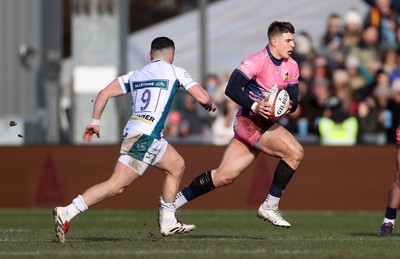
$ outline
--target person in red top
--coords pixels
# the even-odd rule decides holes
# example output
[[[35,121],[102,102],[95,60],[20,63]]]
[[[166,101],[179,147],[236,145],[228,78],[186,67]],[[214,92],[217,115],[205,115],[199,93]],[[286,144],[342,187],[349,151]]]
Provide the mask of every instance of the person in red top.
[[[297,62],[291,58],[295,46],[294,39],[295,29],[291,23],[275,21],[271,23],[268,29],[269,44],[262,50],[244,60],[232,73],[225,91],[225,94],[240,106],[235,118],[234,129],[235,136],[228,145],[218,168],[201,174],[177,194],[176,203],[177,208],[191,200],[216,188],[229,185],[252,164],[260,153],[272,156],[280,159],[274,173],[273,181],[266,199],[258,209],[258,217],[280,227],[291,227],[290,223],[285,220],[278,208],[279,201],[285,188],[300,165],[304,156],[303,148],[293,135],[277,122],[276,118],[272,117],[271,107],[267,102],[269,94],[273,88],[284,89],[288,91],[291,101],[288,112],[294,112],[297,108],[299,68]]]
[[[397,211],[400,205],[400,172],[399,174],[400,166],[400,123],[396,130],[396,173],[395,178],[390,187],[388,195],[387,206],[383,222],[378,233],[378,236],[383,237],[387,237],[391,236],[394,228]]]

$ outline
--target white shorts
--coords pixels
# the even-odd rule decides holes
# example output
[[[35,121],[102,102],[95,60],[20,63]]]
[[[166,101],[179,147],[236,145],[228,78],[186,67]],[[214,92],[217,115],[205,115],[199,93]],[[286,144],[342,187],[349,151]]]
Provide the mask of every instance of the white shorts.
[[[154,165],[160,161],[169,143],[164,138],[158,139],[154,138],[137,131],[130,130],[130,132],[124,139],[121,145],[120,156],[118,160],[136,172],[140,175],[144,175],[143,174],[149,165]]]

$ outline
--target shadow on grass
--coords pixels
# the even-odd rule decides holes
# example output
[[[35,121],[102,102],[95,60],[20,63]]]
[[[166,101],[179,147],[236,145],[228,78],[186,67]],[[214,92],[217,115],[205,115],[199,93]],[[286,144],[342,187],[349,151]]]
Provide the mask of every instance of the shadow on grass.
[[[81,237],[77,238],[68,238],[68,241],[79,242],[131,242],[135,240],[131,238],[124,238],[102,237]]]
[[[188,240],[200,240],[198,241],[205,240],[211,241],[226,240],[248,240],[265,241],[269,239],[265,237],[244,236],[226,235],[200,235],[182,234],[178,234],[171,236],[164,237],[158,234],[149,233],[147,237],[139,236],[135,238],[121,237],[113,237],[99,236],[95,237],[89,236],[84,237],[68,238],[68,242],[88,242],[86,243],[95,242],[134,242],[140,240],[147,240],[156,242],[156,241],[185,239]]]
[[[350,236],[367,237],[371,237],[384,238],[386,237],[380,237],[378,236],[378,232],[374,233],[375,232],[361,232],[363,233],[359,232],[361,233],[349,233]],[[400,235],[396,234],[392,234],[391,237],[400,237]]]
[[[260,240],[264,241],[269,239],[268,238],[262,237],[244,236],[224,235],[178,235],[172,237],[189,239],[198,240]]]

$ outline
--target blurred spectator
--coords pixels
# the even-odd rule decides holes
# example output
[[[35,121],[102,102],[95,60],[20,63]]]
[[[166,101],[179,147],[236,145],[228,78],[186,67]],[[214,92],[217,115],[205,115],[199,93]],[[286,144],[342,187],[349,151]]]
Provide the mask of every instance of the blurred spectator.
[[[399,14],[400,12],[400,1],[396,0],[391,0],[390,3],[390,5],[392,9],[393,10]],[[374,6],[376,4],[376,0],[365,0],[363,1],[371,6]]]
[[[210,94],[213,98],[214,97],[218,87],[220,86],[220,79],[218,75],[216,74],[209,74],[207,75],[206,75],[204,84],[206,88],[206,89]],[[213,100],[215,101],[214,98]]]
[[[399,25],[396,31],[396,37],[397,43],[400,43],[400,27]],[[397,47],[394,48],[396,52],[397,55],[399,55],[400,51],[400,44],[398,44]],[[399,3],[400,5],[400,0]],[[400,13],[399,14],[400,16]]]
[[[389,87],[380,85],[374,89],[373,93],[373,97],[375,100],[377,105],[378,113],[378,121],[383,127],[386,133],[386,139],[388,139],[389,132],[392,125],[392,113],[388,108],[388,104],[392,94]]]
[[[400,52],[397,52],[397,50],[394,54],[395,56],[391,58],[394,59],[395,64],[392,64],[392,69],[389,73],[390,80],[393,81],[399,78],[400,78],[400,58],[399,56]],[[388,50],[388,53],[392,52],[394,51]],[[389,66],[384,67],[389,70],[388,67]],[[391,55],[390,54],[386,54],[389,55]]]
[[[211,128],[212,138],[212,144],[217,145],[227,145],[234,136],[233,126],[236,113],[238,108],[237,104],[227,97],[223,102],[223,107],[213,123]]]
[[[180,127],[181,119],[181,115],[179,111],[175,110],[176,111],[171,111],[168,115],[167,120],[165,125],[164,136],[167,138],[174,138],[179,137],[180,133]]]
[[[346,70],[342,69],[338,69],[333,72],[332,81],[333,91],[335,96],[337,97],[342,109],[351,115],[355,115],[357,110],[357,104],[354,99],[353,96],[353,92],[351,88],[350,87],[350,78]]]
[[[219,76],[215,74],[208,74],[205,78],[205,85],[207,90],[210,94],[212,97],[214,102],[217,106],[218,108],[222,108],[223,106],[223,101],[227,98],[224,93],[227,82],[223,81],[222,83]]]
[[[327,104],[322,117],[319,119],[318,126],[318,130],[320,138],[320,144],[324,146],[336,146],[353,145],[357,144],[358,138],[358,121],[356,117],[349,114],[348,111],[344,110],[339,98],[332,97]]]
[[[314,76],[315,78],[313,63],[309,62],[302,62],[299,66],[300,72],[299,81],[303,82],[301,87],[299,82],[299,94],[304,101],[309,101],[311,98],[312,94],[311,89],[314,82]]]
[[[358,122],[355,116],[348,116],[342,111],[336,109],[331,111],[333,117],[323,116],[320,121],[319,126],[320,140],[320,144],[324,146],[351,146],[357,144],[358,136]]]
[[[196,103],[194,98],[190,95],[186,95],[184,102],[184,108],[181,112],[181,122],[180,124],[179,135],[186,138],[191,137],[188,141],[190,140],[204,142],[210,142],[210,126],[209,122],[201,119],[198,115]]]
[[[357,115],[359,120],[359,131],[361,136],[365,136],[367,134],[374,134],[384,132],[384,130],[383,126],[378,120],[379,110],[377,106],[375,101],[370,97],[369,97],[359,103],[358,107],[358,111]]]
[[[367,83],[365,77],[360,73],[359,66],[359,61],[357,57],[351,55],[347,57],[345,64],[345,69],[349,76],[349,85],[350,89],[354,92],[356,100],[359,100],[364,99],[365,92],[367,91],[367,87],[366,89]]]
[[[400,120],[400,78],[399,78],[397,79],[396,79],[392,82],[390,90],[391,90],[391,97],[388,102],[387,109],[391,112],[392,120],[391,126],[388,131],[388,139],[393,145],[396,133],[396,127],[398,124]]]
[[[346,55],[347,50],[354,46],[358,45],[359,42],[361,38],[362,28],[362,16],[358,9],[354,8],[350,8],[346,13],[344,17],[344,28],[343,43],[345,55]]]
[[[305,99],[307,94],[311,92],[309,88],[309,87],[304,80],[300,79],[299,78],[298,88],[299,92],[298,99],[298,105],[296,111],[288,114],[279,121],[279,123],[285,127],[288,130],[293,133],[295,133],[300,134],[300,130],[301,132],[302,137],[303,136],[308,134],[308,121],[306,118],[302,118],[303,112],[302,103],[310,101],[311,97],[306,101]],[[299,119],[303,119],[306,125],[301,125],[304,127],[299,127]]]
[[[323,115],[325,110],[329,104],[332,96],[330,91],[330,87],[328,79],[320,79],[315,81],[311,89],[312,93],[311,99],[307,101],[303,99],[300,101],[301,113],[300,117],[305,118],[307,121],[308,127],[307,132],[314,134],[318,134],[318,126],[319,120]]]
[[[372,26],[378,30],[379,40],[380,46],[382,50],[389,48],[397,48],[396,32],[399,25],[399,17],[395,10],[391,7],[391,0],[376,0],[374,1],[364,1],[369,2],[371,6],[365,18],[365,27]],[[395,2],[399,2],[398,0]]]
[[[361,40],[357,46],[353,46],[349,51],[349,55],[353,56],[357,58],[359,63],[358,68],[361,74],[366,80],[366,85],[369,86],[373,83],[373,78],[376,73],[381,66],[381,62],[382,58],[378,43],[378,32],[375,27],[369,26],[363,30]]]
[[[379,72],[381,73],[377,73],[376,84],[372,90],[372,93],[359,103],[358,107],[358,111],[357,115],[359,120],[359,128],[361,143],[375,143],[370,140],[372,139],[368,140],[367,136],[371,136],[374,138],[379,138],[378,140],[374,140],[376,144],[385,144],[387,140],[387,134],[386,132],[390,126],[388,119],[390,119],[390,115],[387,111],[388,100],[390,96],[390,91],[388,85],[388,75],[383,71]]]
[[[312,40],[310,36],[307,32],[303,31],[301,31],[296,37],[296,46],[294,50],[294,52],[292,56],[299,64],[306,61],[311,62],[315,57],[315,51],[313,45]]]
[[[328,61],[327,57],[322,54],[320,54],[316,56],[313,61],[315,62],[313,63],[314,69],[314,78],[315,80],[326,79],[330,79],[330,72],[331,72],[328,66]]]
[[[73,82],[73,70],[74,64],[72,58],[67,58],[62,60],[60,70],[60,76],[59,80],[60,86],[59,115],[60,125],[60,142],[65,144],[70,143],[72,136],[72,117],[71,119],[72,114]]]
[[[336,13],[332,13],[328,18],[325,32],[320,42],[320,50],[328,59],[329,63],[328,65],[330,69],[334,69],[342,67],[343,63],[343,31],[342,18]]]
[[[399,72],[398,67],[398,62],[399,58],[395,50],[393,49],[388,49],[383,53],[382,54],[382,69],[387,73],[392,74],[393,72],[393,76],[396,77],[400,77],[400,76],[398,76]]]
[[[197,108],[197,112],[200,119],[208,125],[208,127],[211,127],[211,124],[216,117],[220,110],[222,105],[222,101],[226,98],[224,92],[224,88],[222,89],[221,81],[218,75],[216,74],[210,73],[205,76],[204,80],[204,84],[206,89],[210,94],[213,100],[217,107],[217,108],[216,112],[212,113],[210,113],[203,109],[200,105],[196,104]]]

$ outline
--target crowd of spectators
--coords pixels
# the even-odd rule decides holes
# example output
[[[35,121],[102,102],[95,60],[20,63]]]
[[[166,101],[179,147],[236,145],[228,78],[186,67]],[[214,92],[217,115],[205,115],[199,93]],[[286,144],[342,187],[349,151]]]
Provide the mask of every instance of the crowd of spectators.
[[[322,145],[387,144],[394,143],[396,128],[400,120],[400,0],[363,0],[369,6],[367,14],[362,14],[354,7],[343,13],[333,13],[326,19],[326,29],[319,42],[314,43],[306,31],[296,32],[294,59],[298,62],[300,70],[299,87],[299,105],[297,110],[284,118],[279,122],[297,136],[301,142],[318,143]],[[225,97],[226,77],[222,81],[216,74],[209,74],[205,79],[205,86],[218,106],[218,112],[213,117],[203,112],[188,97],[184,99],[184,107],[177,107],[170,115],[167,123],[166,138],[174,137],[180,141],[194,140],[198,142],[219,145],[226,145],[233,135],[232,125],[237,106]]]

